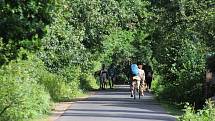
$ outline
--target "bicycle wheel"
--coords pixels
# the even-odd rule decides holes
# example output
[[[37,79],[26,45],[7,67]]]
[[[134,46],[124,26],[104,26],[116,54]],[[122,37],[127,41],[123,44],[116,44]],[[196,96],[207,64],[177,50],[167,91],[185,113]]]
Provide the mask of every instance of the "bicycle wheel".
[[[137,82],[135,82],[134,87],[134,91],[133,89],[134,93],[134,101],[136,98],[136,94],[137,90],[136,87],[137,89],[136,85],[137,87]]]
[[[139,96],[139,100],[141,96],[140,85],[138,91]]]
[[[136,99],[136,85],[134,86],[133,95],[134,99]]]

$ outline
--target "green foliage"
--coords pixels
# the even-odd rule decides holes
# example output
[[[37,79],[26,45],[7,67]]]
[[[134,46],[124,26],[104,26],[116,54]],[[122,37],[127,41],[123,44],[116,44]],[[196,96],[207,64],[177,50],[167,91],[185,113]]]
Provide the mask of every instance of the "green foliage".
[[[71,66],[67,68],[66,68],[58,73],[63,76],[65,80],[66,85],[70,88],[65,88],[68,89],[69,89],[68,92],[70,95],[68,95],[69,98],[67,99],[69,99],[79,96],[82,92],[83,91],[79,88],[80,86],[80,80],[81,70],[79,66]]]
[[[12,80],[7,83],[12,87],[15,83],[21,86],[16,91],[10,93],[13,95],[22,94],[26,95],[26,101],[30,94],[25,91],[24,86],[28,85],[32,86],[32,95],[37,94],[36,91],[41,91],[41,96],[49,94],[52,100],[57,101],[69,100],[81,94],[83,90],[88,90],[93,88],[97,88],[96,79],[93,74],[100,69],[103,63],[108,67],[112,62],[117,68],[118,76],[118,80],[127,80],[126,75],[128,75],[128,61],[132,59],[148,63],[152,65],[155,73],[155,80],[153,83],[153,90],[161,97],[176,102],[183,102],[198,103],[203,100],[201,92],[206,53],[213,53],[215,49],[214,42],[214,4],[212,0],[159,0],[92,0],[88,1],[84,0],[32,0],[24,1],[22,0],[10,1],[2,0],[0,4],[1,9],[0,14],[0,64],[3,68],[0,75],[1,81],[5,79]],[[19,73],[23,80],[31,80],[30,82],[24,81],[23,85],[15,81],[18,74],[13,75],[12,72],[18,69],[24,73]],[[18,65],[14,70],[8,68],[12,65]],[[12,113],[18,113],[13,116],[24,116],[15,111]],[[44,103],[48,101],[48,96],[45,96]],[[10,63],[11,60],[16,60],[19,56],[17,63],[14,61]],[[0,87],[4,91],[8,89]],[[26,110],[31,110],[29,106]],[[31,51],[29,54],[26,50]],[[0,92],[3,96],[8,97]],[[21,48],[25,49],[24,52]],[[34,117],[33,115],[28,117]]]
[[[215,119],[215,110],[214,103],[212,101],[208,101],[207,100],[206,105],[202,110],[199,110],[196,112],[193,107],[192,107],[188,105],[184,108],[186,108],[185,110],[185,114],[178,119],[181,121],[214,121]]]
[[[35,72],[37,72],[39,78],[38,82],[43,85],[44,85],[46,89],[49,93],[53,101],[64,101],[69,100],[77,96],[78,95],[77,90],[78,92],[77,86],[79,85],[72,84],[67,82],[67,77],[64,76],[60,74],[56,74],[48,72],[44,67],[43,65],[40,65],[42,68],[35,68]]]
[[[115,83],[118,84],[129,84],[130,82],[131,81],[127,78],[126,74],[121,72],[121,73],[117,75]]]
[[[27,120],[40,116],[49,112],[50,106],[50,100],[57,101],[63,101],[70,100],[82,94],[82,92],[80,89],[80,84],[79,80],[80,76],[80,67],[70,67],[58,72],[58,74],[48,72],[42,61],[34,55],[29,53],[23,49],[20,53],[20,58],[25,55],[28,55],[26,60],[20,60],[11,62],[8,66],[3,66],[0,72],[0,80],[2,85],[0,86],[1,106],[0,104],[1,114],[1,120],[9,120],[7,121],[14,120],[20,121]]]
[[[159,58],[160,63],[163,63],[160,72],[163,75],[164,79],[161,84],[168,86],[166,89],[169,89],[169,93],[165,92],[164,91],[164,95],[166,95],[165,93],[169,94],[175,88],[177,88],[178,93],[170,96],[171,97],[177,101],[187,100],[192,101],[196,100],[194,101],[200,100],[192,97],[197,97],[201,98],[201,93],[198,92],[201,90],[201,85],[203,77],[203,72],[205,60],[204,57],[204,51],[201,50],[201,47],[195,47],[195,44],[191,42],[190,44],[187,42],[182,45],[180,49],[172,48],[164,50],[168,53],[165,55],[163,55],[163,58]]]
[[[134,42],[132,43],[135,48],[135,51],[133,55],[135,55],[138,61],[143,63],[143,62],[145,63],[152,64],[152,54],[151,45],[151,41],[147,39],[149,36],[149,32],[145,31],[140,31],[140,30],[136,32],[135,35]]]
[[[155,69],[162,78],[158,83],[162,85],[159,93],[162,98],[163,95],[163,98],[178,102],[187,102],[199,104],[203,101],[202,88],[203,76],[204,78],[205,58],[206,53],[208,50],[208,46],[207,44],[209,40],[213,40],[211,36],[212,29],[206,25],[210,25],[213,29],[213,25],[209,21],[214,19],[214,16],[211,14],[214,9],[210,6],[212,1],[185,0],[181,1],[175,0],[177,1],[164,1],[154,2],[152,5],[153,9],[152,10],[155,14],[155,23],[150,24],[156,28],[151,35],[152,43],[152,54],[155,58],[158,63]],[[202,33],[203,31],[209,35],[207,36]],[[174,90],[177,90],[176,93]],[[174,91],[174,95],[172,92]]]
[[[3,41],[2,40],[4,49],[1,50],[1,55],[5,57],[2,61],[2,58],[1,61],[0,65],[6,63],[11,60],[16,59],[18,52],[17,50],[21,47],[25,47],[27,49],[34,50],[38,50],[41,46],[41,39],[45,33],[44,29],[47,24],[51,23],[52,20],[50,12],[54,10],[53,4],[55,3],[50,0],[46,1],[40,0],[32,0],[24,1],[20,0],[12,1],[2,0],[0,3],[0,10],[1,8],[0,14],[1,18],[0,19],[0,37],[2,37]]]
[[[44,85],[40,85],[36,82],[40,79],[36,77],[36,76],[34,72],[34,68],[32,68],[32,63],[30,63],[26,61],[17,61],[19,62],[12,61],[9,65],[5,66],[4,65],[0,71],[0,84],[1,82],[0,89],[0,120],[15,121],[13,120],[20,121],[27,121],[32,118],[38,117],[42,115],[47,114],[50,110],[50,98],[49,94],[45,91]]]
[[[99,88],[98,85],[96,78],[90,73],[82,73],[82,75],[80,77],[80,85],[81,89],[85,91],[86,90],[98,89]]]
[[[45,25],[51,22],[50,16],[49,12],[51,11],[51,4],[54,2],[48,1],[38,0],[20,1],[22,0],[12,1],[7,1],[3,0],[2,2],[1,0],[0,6],[1,10],[0,15],[3,16],[0,20],[0,36],[4,38],[5,42],[10,39],[15,40],[30,39],[37,33],[40,37],[43,33],[43,29]]]
[[[38,78],[37,82],[40,84],[45,86],[45,88],[49,93],[53,101],[63,101],[70,100],[75,97],[77,97],[80,93],[81,95],[81,91],[79,88],[80,83],[79,80],[80,72],[80,68],[78,67],[72,67],[72,66],[59,71],[57,72],[59,73],[50,73],[44,65],[44,64],[40,59],[33,55],[31,57],[30,54],[27,54],[29,59],[31,59],[28,61],[24,63],[28,64],[27,63],[32,66],[30,67],[33,71],[34,72],[34,76]]]
[[[82,42],[85,47],[89,51],[94,53],[98,51],[101,51],[103,38],[104,35],[108,35],[115,26],[117,26],[117,25],[118,6],[117,1],[113,0],[106,1],[96,0],[87,1],[85,0],[73,0],[70,2],[71,10],[72,16],[70,21],[73,26],[77,29],[80,29],[84,31],[83,41]]]
[[[41,57],[50,71],[53,72],[57,72],[67,66],[77,64],[84,61],[85,57],[84,48],[81,42],[83,38],[83,32],[78,30],[75,30],[72,25],[69,24],[69,20],[68,22],[67,19],[70,15],[70,14],[67,7],[67,2],[63,1],[58,3],[58,8],[55,13],[54,12],[52,16],[55,18],[54,20],[46,29],[47,32],[43,39],[42,38],[43,43],[43,47],[42,47],[44,51],[41,52]]]
[[[114,63],[119,63],[123,61],[128,58],[131,58],[133,52],[134,53],[135,48],[130,44],[134,41],[133,34],[134,36],[134,33],[130,31],[116,30],[118,31],[114,31],[108,36],[106,36],[106,40],[103,43],[103,50],[106,58],[104,59],[107,60],[108,58],[113,59],[112,61],[116,62]]]
[[[151,87],[153,91],[156,96],[159,96],[162,91],[163,93],[164,86],[162,85],[161,84],[162,77],[160,75],[156,74],[154,74],[154,77],[152,83],[152,87]]]

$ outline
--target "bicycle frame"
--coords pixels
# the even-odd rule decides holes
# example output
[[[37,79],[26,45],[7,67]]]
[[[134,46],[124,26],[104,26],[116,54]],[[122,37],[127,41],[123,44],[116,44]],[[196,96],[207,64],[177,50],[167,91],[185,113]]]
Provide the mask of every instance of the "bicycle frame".
[[[140,80],[135,79],[133,80],[135,83],[131,86],[135,86],[133,88],[133,93],[134,97],[133,95],[134,99],[136,99],[136,91],[137,91],[139,95],[139,100],[141,95],[140,87],[141,89],[140,85]],[[132,82],[132,83],[133,83],[134,82]],[[139,85],[139,88],[138,86]],[[138,84],[138,83],[139,83],[139,84]]]

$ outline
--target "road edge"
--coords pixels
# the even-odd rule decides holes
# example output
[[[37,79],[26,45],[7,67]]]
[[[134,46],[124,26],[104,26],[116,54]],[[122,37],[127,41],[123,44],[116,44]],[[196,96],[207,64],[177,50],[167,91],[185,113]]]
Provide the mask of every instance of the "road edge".
[[[61,102],[55,103],[52,110],[49,115],[48,115],[46,119],[43,120],[45,121],[54,121],[58,119],[68,108],[72,106],[72,104],[73,104],[78,101],[85,100],[91,96],[91,95],[95,95],[96,93],[96,91],[91,91],[89,92],[88,92],[86,96],[76,98],[71,101],[67,102]]]

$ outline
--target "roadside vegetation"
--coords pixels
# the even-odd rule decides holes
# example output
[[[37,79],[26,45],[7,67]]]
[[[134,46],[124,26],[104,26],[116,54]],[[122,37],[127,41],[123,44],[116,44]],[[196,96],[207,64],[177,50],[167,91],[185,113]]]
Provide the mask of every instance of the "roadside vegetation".
[[[208,54],[213,55],[215,52],[214,32],[215,10],[213,0],[139,0],[36,0],[17,0],[13,1],[1,0],[0,3],[0,105],[0,121],[26,121],[37,118],[49,113],[54,102],[64,101],[68,101],[75,98],[92,89],[98,89],[98,81],[94,73],[100,69],[102,64],[109,66],[112,62],[117,67],[118,77],[118,81],[122,81],[126,80],[127,66],[129,60],[133,59],[152,65],[155,75],[155,80],[152,88],[159,99],[170,101],[174,103],[183,104],[187,102],[197,108],[201,108],[205,102],[202,92],[202,83],[204,79],[205,65],[206,61],[205,58]],[[191,107],[187,107],[186,112],[179,120],[189,120],[189,118],[197,120],[202,119],[206,121],[207,117],[214,117],[214,107],[209,101],[204,108],[196,113]]]

